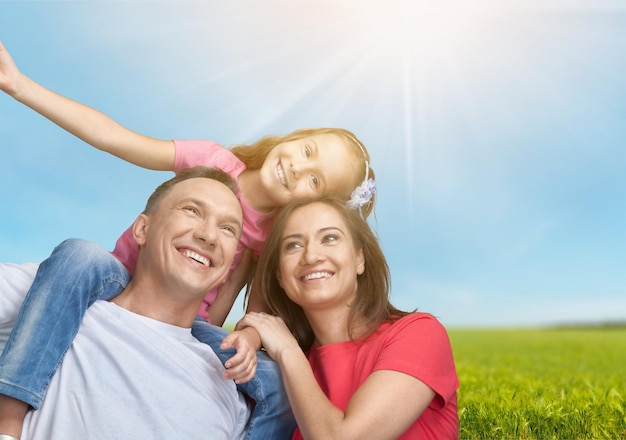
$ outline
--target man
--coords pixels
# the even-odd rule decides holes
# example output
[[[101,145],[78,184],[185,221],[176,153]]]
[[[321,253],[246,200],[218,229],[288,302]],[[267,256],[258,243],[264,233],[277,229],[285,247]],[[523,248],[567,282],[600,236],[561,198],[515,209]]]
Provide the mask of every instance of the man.
[[[133,225],[134,236],[141,248],[134,276],[121,294],[110,301],[98,301],[88,309],[78,334],[51,382],[41,408],[28,413],[23,424],[21,440],[97,438],[195,438],[232,439],[243,438],[250,411],[243,396],[237,392],[234,382],[222,379],[224,368],[209,346],[199,342],[191,335],[191,327],[205,293],[225,279],[234,256],[242,227],[242,211],[232,188],[232,179],[218,170],[197,167],[182,172],[159,187],[151,197],[146,208]]]

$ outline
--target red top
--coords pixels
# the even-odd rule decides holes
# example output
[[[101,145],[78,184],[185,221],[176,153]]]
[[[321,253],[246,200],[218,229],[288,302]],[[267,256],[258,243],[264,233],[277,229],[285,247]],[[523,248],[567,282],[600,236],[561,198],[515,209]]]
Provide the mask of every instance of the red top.
[[[424,313],[413,313],[393,322],[386,322],[380,325],[377,331],[362,342],[349,341],[312,348],[308,357],[314,374],[323,391],[335,406],[344,411],[351,397],[372,372],[379,370],[393,370],[410,375],[422,381],[435,391],[436,395],[430,404],[413,424],[399,439],[403,440],[412,439],[429,440],[458,439],[459,427],[456,391],[459,385],[454,363],[450,342],[445,328],[432,315]],[[299,440],[304,438],[298,429],[291,438]]]

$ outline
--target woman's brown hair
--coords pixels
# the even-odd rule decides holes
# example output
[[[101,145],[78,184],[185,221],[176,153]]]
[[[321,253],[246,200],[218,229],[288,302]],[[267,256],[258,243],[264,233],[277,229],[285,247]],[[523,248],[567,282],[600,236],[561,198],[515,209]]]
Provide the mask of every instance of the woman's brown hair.
[[[287,222],[293,212],[304,206],[317,203],[325,204],[336,210],[342,217],[357,249],[362,249],[365,263],[364,272],[357,277],[357,295],[352,305],[348,325],[348,331],[352,338],[355,324],[365,325],[366,330],[365,334],[371,333],[383,321],[396,319],[408,313],[395,308],[389,301],[391,283],[389,267],[378,240],[365,219],[361,215],[358,210],[349,209],[343,200],[335,197],[321,197],[323,198],[297,200],[284,207],[275,218],[265,243],[263,251],[259,260],[251,289],[269,306],[270,312],[281,317],[295,336],[303,350],[308,350],[316,338],[301,307],[290,300],[278,281],[277,276],[280,263],[282,236]]]

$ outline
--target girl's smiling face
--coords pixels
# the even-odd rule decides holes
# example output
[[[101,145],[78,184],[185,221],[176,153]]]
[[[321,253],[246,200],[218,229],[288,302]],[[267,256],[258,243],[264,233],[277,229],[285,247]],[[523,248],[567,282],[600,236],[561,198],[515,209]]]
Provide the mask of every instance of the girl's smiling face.
[[[324,203],[317,202],[295,209],[287,221],[281,239],[278,278],[280,284],[290,299],[307,311],[347,307],[357,293],[357,276],[363,273],[365,265],[362,249],[357,249],[344,219],[336,209]]]
[[[327,195],[333,195],[347,199],[362,178],[360,170],[364,168],[361,160],[357,158],[355,153],[346,142],[339,135],[324,133],[282,143],[276,146],[268,155],[261,169],[261,183],[265,189],[269,200],[277,207],[284,206],[292,200]]]

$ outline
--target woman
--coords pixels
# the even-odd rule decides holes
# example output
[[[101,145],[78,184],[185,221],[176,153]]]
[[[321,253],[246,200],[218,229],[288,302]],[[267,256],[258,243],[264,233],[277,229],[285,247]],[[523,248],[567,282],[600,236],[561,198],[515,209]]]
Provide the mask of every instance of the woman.
[[[327,197],[294,202],[282,210],[273,223],[258,265],[252,288],[263,297],[275,316],[259,313],[248,313],[239,324],[257,328],[266,351],[280,366],[285,386],[298,426],[293,439],[433,439],[458,438],[458,420],[456,391],[458,384],[450,343],[445,329],[432,315],[417,312],[409,313],[398,310],[389,303],[390,274],[389,269],[377,239],[358,210],[349,209],[342,200]]]

